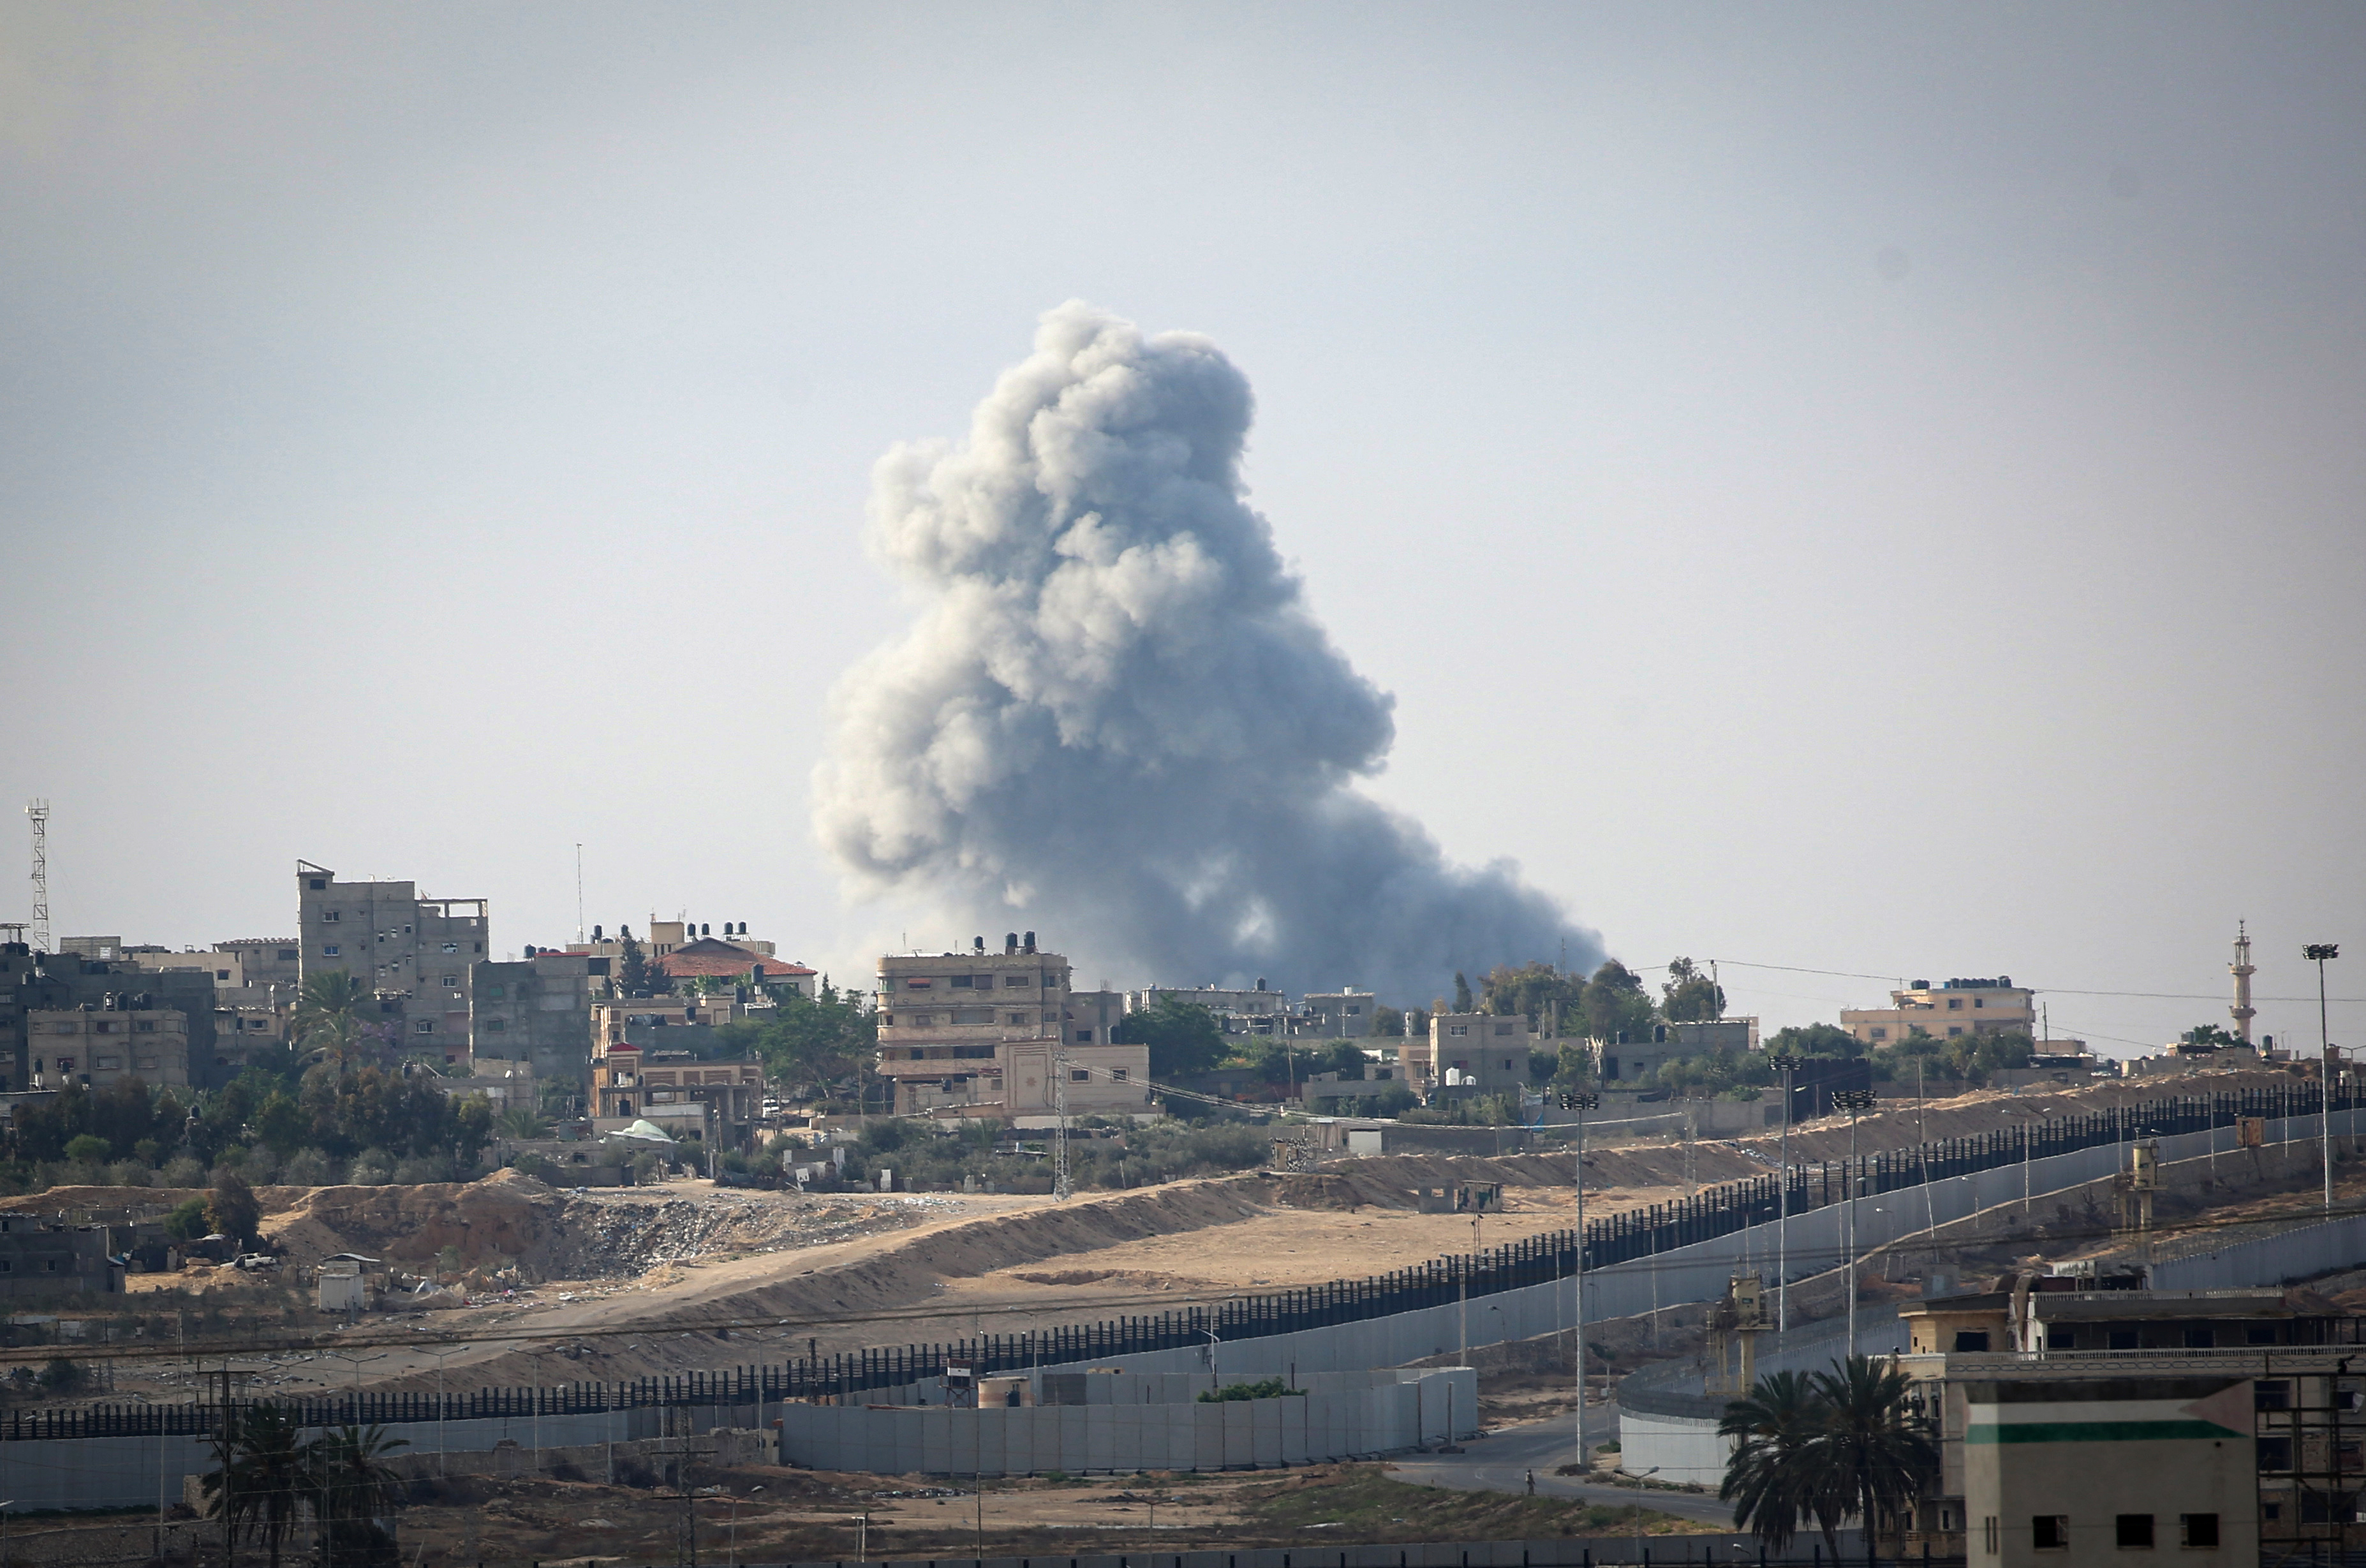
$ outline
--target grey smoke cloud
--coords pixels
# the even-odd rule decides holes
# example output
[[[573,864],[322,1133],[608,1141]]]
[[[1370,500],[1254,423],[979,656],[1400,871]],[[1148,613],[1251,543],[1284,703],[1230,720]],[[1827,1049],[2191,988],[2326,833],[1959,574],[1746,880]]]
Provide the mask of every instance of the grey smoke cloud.
[[[995,932],[1025,924],[1062,949],[1172,984],[1241,983],[1259,975],[1292,990],[1356,983],[1424,1001],[1458,970],[1559,955],[1591,965],[1601,944],[1504,862],[1476,869],[1452,864],[1420,825],[1353,787],[1382,765],[1393,739],[1392,699],[1354,671],[1313,617],[1238,475],[1254,400],[1245,376],[1204,336],[1157,333],[1074,301],[1043,317],[1031,356],[1006,373],[975,412],[967,442],[899,445],[875,467],[870,520],[874,549],[928,604],[909,635],[855,666],[834,691],[832,751],[817,773],[817,830],[857,894],[917,894]]]

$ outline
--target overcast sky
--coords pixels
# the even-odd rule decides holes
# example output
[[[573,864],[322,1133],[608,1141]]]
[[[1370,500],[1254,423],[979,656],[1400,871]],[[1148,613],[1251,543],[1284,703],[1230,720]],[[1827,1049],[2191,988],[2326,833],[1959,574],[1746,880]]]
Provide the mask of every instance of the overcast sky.
[[[953,436],[1050,307],[1078,297],[1152,328],[1208,333],[1253,382],[1252,495],[1346,657],[1396,698],[1397,747],[1370,793],[1420,818],[1459,861],[1510,858],[1630,963],[1716,955],[1735,1006],[1777,1026],[1879,1000],[1884,979],[2002,974],[2047,988],[2053,1027],[2123,1051],[2224,1014],[2228,941],[2248,918],[2270,998],[2309,994],[2300,943],[2348,940],[2334,993],[2366,997],[2360,603],[2366,539],[2366,11],[2349,6],[17,6],[0,20],[0,621],[15,698],[0,750],[0,801],[51,798],[54,929],[183,945],[293,930],[295,859],[492,901],[497,948],[571,939],[579,840],[592,921],[736,920],[844,978],[886,943],[966,941],[842,897],[809,825],[831,683],[916,615],[863,547],[870,466],[894,441]],[[1220,979],[1110,970],[1052,900],[1030,921],[1093,983]],[[0,919],[27,907],[22,824],[1,840]],[[2261,1026],[2315,1035],[2314,1005],[2270,1001]]]

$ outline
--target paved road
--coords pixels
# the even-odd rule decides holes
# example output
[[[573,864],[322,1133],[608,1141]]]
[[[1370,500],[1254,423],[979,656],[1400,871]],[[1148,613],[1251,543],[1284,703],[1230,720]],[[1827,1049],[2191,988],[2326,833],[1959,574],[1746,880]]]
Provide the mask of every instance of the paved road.
[[[1534,1471],[1537,1494],[1616,1506],[1628,1506],[1639,1500],[1635,1487],[1594,1484],[1552,1473],[1560,1465],[1576,1461],[1579,1454],[1572,1419],[1565,1416],[1495,1429],[1488,1436],[1466,1440],[1464,1454],[1410,1455],[1391,1461],[1398,1479],[1458,1490],[1484,1490],[1524,1495],[1529,1472]],[[1646,1506],[1686,1518],[1731,1528],[1731,1507],[1708,1495],[1648,1489],[1640,1496]],[[1599,1443],[1617,1434],[1618,1412],[1614,1404],[1586,1411],[1587,1442]]]

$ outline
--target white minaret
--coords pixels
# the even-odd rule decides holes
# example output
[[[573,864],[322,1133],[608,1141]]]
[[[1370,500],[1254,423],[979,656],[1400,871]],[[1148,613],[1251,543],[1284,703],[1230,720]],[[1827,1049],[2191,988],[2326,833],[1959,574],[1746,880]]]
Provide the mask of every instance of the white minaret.
[[[2250,950],[2245,922],[2238,921],[2238,936],[2235,943],[2235,963],[2229,966],[2234,978],[2234,1005],[2230,1010],[2238,1036],[2245,1044],[2252,1043],[2252,1021],[2257,1010],[2251,1006],[2251,977],[2257,970],[2250,961]]]

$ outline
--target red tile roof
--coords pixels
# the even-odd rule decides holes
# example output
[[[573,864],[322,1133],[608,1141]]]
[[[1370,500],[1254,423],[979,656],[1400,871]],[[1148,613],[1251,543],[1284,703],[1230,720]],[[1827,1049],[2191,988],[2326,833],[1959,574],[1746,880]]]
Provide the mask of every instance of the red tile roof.
[[[676,979],[698,976],[734,977],[747,975],[754,965],[761,964],[767,979],[813,975],[811,968],[759,953],[716,939],[705,938],[682,945],[656,961],[655,966]]]

